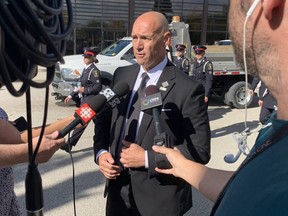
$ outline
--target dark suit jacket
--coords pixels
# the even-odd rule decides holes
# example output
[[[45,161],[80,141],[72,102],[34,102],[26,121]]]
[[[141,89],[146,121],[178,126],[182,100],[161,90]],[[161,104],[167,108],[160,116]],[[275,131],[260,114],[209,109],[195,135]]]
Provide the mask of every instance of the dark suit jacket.
[[[208,116],[204,99],[204,86],[190,78],[170,62],[168,62],[164,69],[162,74],[159,79],[157,85],[160,89],[162,95],[163,103],[162,109],[167,110],[161,112],[161,117],[163,130],[170,136],[172,144],[178,147],[183,154],[190,159],[205,164],[209,162],[210,158],[210,129]],[[139,145],[148,151],[149,169],[141,168],[131,168],[130,172],[134,198],[141,215],[178,215],[182,214],[192,206],[191,193],[191,186],[182,180],[168,175],[162,175],[155,173],[155,154],[152,148],[154,137],[156,133],[152,115],[145,113],[140,126],[137,140]],[[109,150],[115,156],[122,125],[125,120],[125,115],[128,109],[129,98],[140,68],[137,64],[135,65],[118,68],[114,74],[114,85],[121,81],[127,81],[130,87],[130,91],[117,108],[112,111],[112,120],[110,125],[107,120],[109,116],[108,112],[104,112],[97,116],[97,120],[94,139],[94,150],[96,155],[100,149]],[[163,83],[169,83],[165,90],[159,87],[163,87]],[[110,137],[108,137],[110,128]]]

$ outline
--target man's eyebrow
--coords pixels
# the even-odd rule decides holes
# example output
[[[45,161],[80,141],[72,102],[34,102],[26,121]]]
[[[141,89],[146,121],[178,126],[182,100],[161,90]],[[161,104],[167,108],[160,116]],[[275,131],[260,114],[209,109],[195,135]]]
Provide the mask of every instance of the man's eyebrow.
[[[132,38],[136,38],[147,39],[148,38],[149,39],[153,39],[155,35],[140,35],[132,34],[131,36]]]

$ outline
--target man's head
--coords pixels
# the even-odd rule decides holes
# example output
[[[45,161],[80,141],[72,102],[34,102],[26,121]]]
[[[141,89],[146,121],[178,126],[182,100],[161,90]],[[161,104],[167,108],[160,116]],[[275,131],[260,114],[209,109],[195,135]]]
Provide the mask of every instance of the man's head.
[[[199,60],[205,55],[205,51],[207,48],[206,46],[200,45],[195,45],[193,48],[195,55],[196,59]]]
[[[180,57],[184,56],[186,47],[184,44],[178,44],[175,46],[176,50],[176,56]]]
[[[83,55],[84,59],[84,62],[86,65],[91,64],[91,63],[96,61],[97,59],[96,60],[97,53],[92,49],[86,48],[84,51]]]
[[[275,95],[280,91],[280,87],[284,88],[287,83],[286,75],[284,75],[284,71],[287,71],[286,64],[283,60],[287,54],[286,40],[287,30],[287,17],[285,17],[287,10],[287,5],[284,0],[262,0],[257,6],[253,13],[247,18],[245,41],[246,43],[245,49],[248,73],[254,75],[258,75],[261,79]],[[247,12],[253,3],[253,0],[245,1],[233,0],[230,2],[229,25],[230,36],[232,40],[237,60],[242,66],[244,69],[243,48],[243,41],[244,23]]]
[[[151,11],[143,14],[139,16],[136,20],[133,25],[132,32],[132,41],[134,53],[138,64],[143,66],[143,68],[147,71],[154,67],[162,61],[166,56],[166,45],[170,43],[170,34],[169,30],[168,23],[164,15],[158,12]]]
[[[283,12],[285,0],[273,0],[271,1],[261,1],[256,8],[247,21],[245,39],[246,44],[245,48],[248,73],[252,75],[260,76],[262,81],[262,76],[271,76],[271,71],[275,71],[276,68],[280,68],[276,65],[277,59],[281,59],[278,54],[283,50],[283,42],[279,38],[281,30],[281,25],[285,21]],[[236,1],[232,0],[230,5],[229,22],[229,31],[233,44],[237,60],[242,66],[244,68],[243,61],[244,63],[243,54],[243,41],[244,23],[247,12],[250,8],[254,1],[255,0],[243,1]],[[264,64],[268,62],[270,66]]]

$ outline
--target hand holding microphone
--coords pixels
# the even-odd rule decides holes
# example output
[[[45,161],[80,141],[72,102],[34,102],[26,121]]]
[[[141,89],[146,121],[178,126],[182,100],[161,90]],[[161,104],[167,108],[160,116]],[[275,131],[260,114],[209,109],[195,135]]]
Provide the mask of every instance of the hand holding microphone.
[[[107,104],[110,108],[114,108],[120,101],[121,97],[127,94],[129,90],[129,85],[125,82],[119,82],[112,91],[110,88],[105,88],[101,93],[96,96],[76,110],[75,115],[74,113],[75,118],[72,122],[61,131],[60,130],[59,134],[57,138],[62,138],[66,135],[72,130],[79,124],[87,124],[95,117],[97,112],[98,112]],[[32,216],[38,215],[41,216],[43,215],[43,203],[42,180],[40,174],[37,167],[37,164],[33,163],[34,164],[29,164],[28,171],[26,177],[25,183],[26,191],[26,201],[27,215]]]
[[[106,98],[102,95],[99,94],[97,95],[77,109],[74,115],[75,119],[61,131],[60,130],[58,138],[62,138],[75,128],[78,124],[82,124],[83,125],[89,123],[91,119],[95,117],[97,112],[101,110],[102,107],[104,107],[106,100]]]
[[[72,122],[61,131],[60,130],[58,138],[61,138],[65,136],[79,124],[88,124],[96,115],[106,104],[112,109],[116,107],[120,102],[121,97],[122,97],[127,94],[129,90],[129,85],[125,82],[119,82],[113,89],[113,90],[108,87],[104,89],[97,95],[91,99],[86,103],[76,110],[75,115],[74,113],[75,118]]]
[[[163,131],[162,127],[160,114],[161,112],[162,103],[162,99],[161,94],[158,87],[154,85],[151,85],[146,88],[145,93],[146,93],[146,97],[140,99],[141,105],[141,110],[145,112],[150,113],[152,112],[153,117],[155,126],[156,134],[154,138],[154,145],[160,146],[171,147],[169,136]],[[157,166],[158,167],[162,169],[168,169],[172,168],[171,164],[170,163],[167,159],[166,155],[158,153],[156,153],[155,159]]]

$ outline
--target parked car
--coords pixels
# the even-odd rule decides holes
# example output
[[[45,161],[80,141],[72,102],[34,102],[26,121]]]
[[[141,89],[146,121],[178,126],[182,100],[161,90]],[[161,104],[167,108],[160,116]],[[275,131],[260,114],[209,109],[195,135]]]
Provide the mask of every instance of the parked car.
[[[228,39],[227,40],[223,40],[215,41],[214,45],[223,45],[227,46],[232,45],[232,41]]]

